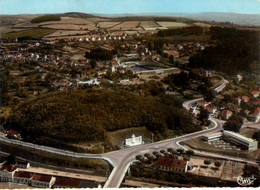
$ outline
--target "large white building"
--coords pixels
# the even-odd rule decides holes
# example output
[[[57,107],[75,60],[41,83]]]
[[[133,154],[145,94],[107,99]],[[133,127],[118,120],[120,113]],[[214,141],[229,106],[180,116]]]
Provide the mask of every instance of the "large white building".
[[[237,133],[232,132],[230,131],[224,130],[223,132],[223,137],[224,135],[225,139],[227,139],[233,142],[237,143],[246,147],[249,151],[253,151],[257,149],[258,147],[258,141],[254,140],[255,139],[248,138]]]
[[[237,133],[225,130],[222,132],[218,132],[207,134],[202,137],[203,140],[209,141],[216,140],[220,138],[223,138],[230,142],[232,142],[236,144],[242,145],[244,148],[245,146],[248,151],[253,151],[257,149],[258,147],[258,141],[254,140],[255,139],[248,138],[244,136]]]
[[[125,139],[125,145],[128,146],[134,146],[138,145],[143,144],[142,137],[142,136],[137,137],[133,134],[131,138]]]

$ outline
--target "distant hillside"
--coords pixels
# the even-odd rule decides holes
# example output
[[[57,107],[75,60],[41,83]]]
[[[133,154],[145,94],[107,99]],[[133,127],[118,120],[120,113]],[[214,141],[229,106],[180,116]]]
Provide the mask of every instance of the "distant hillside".
[[[91,14],[84,13],[74,12],[69,12],[67,13],[61,14],[57,14],[57,16],[63,17],[67,17],[82,18],[91,18],[98,17]]]
[[[192,19],[196,20],[205,21],[226,22],[228,22],[241,25],[249,25],[260,26],[260,14],[246,14],[228,13],[197,13],[195,14],[170,14],[173,16],[183,17]]]
[[[38,23],[52,21],[59,21],[62,19],[58,16],[54,15],[46,15],[38,17],[37,17],[31,20],[31,23]]]

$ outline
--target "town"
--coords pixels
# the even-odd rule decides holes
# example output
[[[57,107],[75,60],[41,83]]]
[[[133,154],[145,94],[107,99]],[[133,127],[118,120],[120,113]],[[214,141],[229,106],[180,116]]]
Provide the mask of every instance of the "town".
[[[57,15],[37,15],[10,17],[10,23],[4,23],[0,41],[1,91],[0,120],[1,120],[0,145],[1,156],[0,181],[12,184],[20,184],[22,188],[46,188],[151,187],[241,187],[240,179],[252,177],[254,181],[247,186],[259,187],[260,153],[259,145],[260,135],[260,94],[259,81],[255,81],[259,59],[259,35],[258,29],[218,22],[204,22],[178,17],[103,17],[79,13],[66,13]],[[223,53],[223,50],[233,51],[229,54]],[[241,49],[233,48],[241,44]]]

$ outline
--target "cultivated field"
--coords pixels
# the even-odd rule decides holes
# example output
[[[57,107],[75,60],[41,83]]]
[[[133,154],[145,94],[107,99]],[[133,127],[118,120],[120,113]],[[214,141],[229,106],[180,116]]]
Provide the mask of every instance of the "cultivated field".
[[[185,23],[175,22],[157,22],[160,26],[170,28],[184,27],[189,26],[189,25]]]
[[[131,30],[135,29],[133,30],[138,30],[139,21],[126,21],[128,22],[124,22],[120,24],[115,26],[115,27],[110,28],[109,30]]]
[[[141,21],[140,24],[140,26],[145,28],[146,27],[158,27],[158,24],[153,21]]]
[[[54,37],[59,36],[57,37],[64,36],[70,36],[79,35],[83,35],[88,33],[87,31],[83,31],[71,30],[60,30],[56,31],[50,34],[45,36],[46,37]]]
[[[52,29],[46,29],[38,28],[34,28],[36,29],[25,30],[16,32],[8,33],[2,35],[3,38],[11,38],[22,37],[29,36],[34,38],[38,38],[43,36],[53,31]]]
[[[96,28],[93,24],[83,25],[67,24],[53,24],[49,25],[44,25],[44,27],[53,29],[68,30],[95,30]]]
[[[101,28],[109,28],[113,27],[121,22],[98,22],[98,25],[97,26]]]
[[[202,27],[210,27],[213,26],[205,23],[197,22],[196,22],[192,24],[194,24],[194,25]]]
[[[68,24],[83,25],[94,23],[92,21],[85,19],[81,18],[65,17],[61,17],[61,20],[59,21],[53,21],[43,22],[39,24],[41,25],[56,24]]]

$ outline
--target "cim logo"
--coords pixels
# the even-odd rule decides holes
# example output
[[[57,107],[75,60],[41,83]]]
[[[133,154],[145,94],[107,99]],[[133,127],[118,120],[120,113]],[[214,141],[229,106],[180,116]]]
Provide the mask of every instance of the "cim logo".
[[[237,179],[237,183],[242,186],[247,186],[252,185],[254,181],[256,178],[253,177],[255,176],[249,177],[245,177],[239,176]]]

